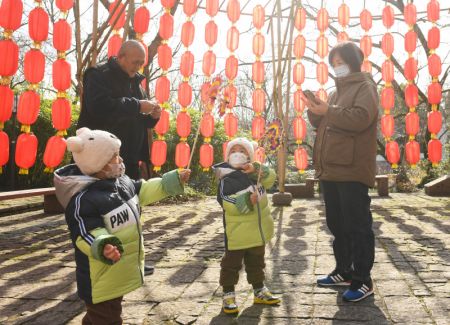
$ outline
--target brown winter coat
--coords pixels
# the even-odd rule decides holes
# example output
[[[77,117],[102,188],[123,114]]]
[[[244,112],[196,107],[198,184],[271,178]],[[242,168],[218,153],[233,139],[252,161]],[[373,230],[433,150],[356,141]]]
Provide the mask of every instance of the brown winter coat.
[[[377,127],[379,99],[376,85],[369,73],[358,72],[336,80],[336,91],[329,96],[329,110],[325,116],[318,116],[308,110],[308,116],[311,123],[317,129],[317,133],[314,145],[313,159],[317,179],[329,181],[354,181],[363,183],[370,187],[374,187],[376,170],[377,136]]]

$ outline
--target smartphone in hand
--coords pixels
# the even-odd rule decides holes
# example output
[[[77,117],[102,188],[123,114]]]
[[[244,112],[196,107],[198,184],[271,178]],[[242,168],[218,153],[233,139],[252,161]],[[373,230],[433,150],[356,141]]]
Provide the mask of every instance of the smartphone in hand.
[[[312,91],[308,90],[303,90],[303,93],[304,95],[307,99],[315,104],[320,104],[320,103],[316,98],[316,97]]]

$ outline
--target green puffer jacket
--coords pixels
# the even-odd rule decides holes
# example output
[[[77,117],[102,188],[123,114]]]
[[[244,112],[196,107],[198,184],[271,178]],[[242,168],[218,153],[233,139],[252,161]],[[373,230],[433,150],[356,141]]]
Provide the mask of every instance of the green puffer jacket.
[[[237,250],[261,246],[270,241],[273,236],[274,224],[270,211],[266,190],[274,185],[275,177],[275,172],[266,166],[254,163],[257,172],[250,174],[246,174],[239,170],[235,169],[225,162],[214,166],[214,169],[219,182],[217,199],[224,211],[225,243],[226,250]],[[257,189],[260,194],[260,200],[256,205],[252,205],[250,198],[251,193],[255,192]],[[257,180],[260,166],[262,168],[260,185],[256,188]]]
[[[179,179],[178,172],[174,171],[164,174],[162,178],[155,178],[148,181],[134,181],[126,176],[115,179],[99,180],[82,174],[76,165],[69,165],[58,169],[55,173],[54,181],[57,197],[65,208],[65,215],[75,251],[76,271],[78,294],[86,303],[94,304],[120,297],[138,288],[143,284],[144,250],[142,231],[140,219],[140,207],[160,200],[170,195],[183,194],[183,187]],[[106,244],[112,244],[118,247],[121,252],[121,259],[114,264],[103,256],[103,249]]]

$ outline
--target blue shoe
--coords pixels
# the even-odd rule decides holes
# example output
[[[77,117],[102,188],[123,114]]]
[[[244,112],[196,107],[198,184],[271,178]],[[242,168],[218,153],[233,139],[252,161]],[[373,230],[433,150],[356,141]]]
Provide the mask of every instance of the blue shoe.
[[[352,302],[356,302],[362,300],[371,295],[374,293],[373,289],[373,285],[371,280],[364,282],[356,280],[353,280],[349,289],[344,292],[343,296],[343,300],[345,301]]]
[[[350,285],[351,281],[351,274],[349,273],[340,273],[336,270],[333,271],[333,272],[326,276],[318,278],[317,280],[317,284],[321,286],[346,286]]]

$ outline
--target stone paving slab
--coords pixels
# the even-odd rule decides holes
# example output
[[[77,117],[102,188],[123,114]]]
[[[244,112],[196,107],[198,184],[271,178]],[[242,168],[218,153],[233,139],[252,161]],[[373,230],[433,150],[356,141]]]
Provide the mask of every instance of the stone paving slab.
[[[243,272],[237,290],[241,313],[236,318],[221,314],[221,290],[218,283],[223,245],[222,214],[218,204],[213,198],[177,205],[147,207],[143,209],[143,232],[146,249],[146,262],[157,265],[155,274],[146,278],[145,286],[124,297],[124,324],[250,324],[334,324],[432,324],[437,325],[450,324],[450,199],[426,196],[422,193],[410,194],[393,194],[388,198],[373,197],[372,206],[376,236],[376,259],[373,271],[375,295],[359,303],[346,303],[340,298],[344,289],[320,288],[315,285],[315,278],[332,270],[335,264],[330,243],[331,238],[324,221],[324,205],[319,199],[295,200],[289,208],[273,208],[275,223],[275,237],[267,248],[266,269],[267,285],[284,299],[279,306],[258,306],[252,304],[252,293]],[[39,200],[6,202],[1,208],[9,208],[7,215],[0,216],[0,324],[80,324],[85,305],[77,298],[74,270],[73,253],[63,215],[47,215],[35,205],[32,211],[13,213],[11,208],[26,204],[39,204]]]

